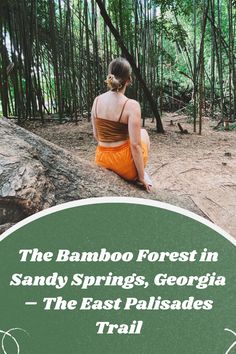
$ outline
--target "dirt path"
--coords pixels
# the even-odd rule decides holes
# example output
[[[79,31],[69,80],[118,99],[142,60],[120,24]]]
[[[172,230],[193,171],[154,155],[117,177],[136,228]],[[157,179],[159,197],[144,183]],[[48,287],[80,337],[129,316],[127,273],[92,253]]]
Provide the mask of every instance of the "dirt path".
[[[213,222],[227,231],[236,238],[236,147],[235,132],[212,131],[212,123],[205,118],[202,136],[194,134],[182,135],[175,132],[178,130],[176,126],[170,126],[169,122],[172,118],[175,123],[179,122],[192,133],[192,125],[186,123],[186,117],[171,117],[166,114],[165,121],[165,127],[168,133],[164,136],[156,136],[152,132],[152,145],[156,147],[151,155],[149,171],[155,181],[159,190],[170,190],[174,191],[179,195],[188,195],[193,201],[209,218]]]
[[[211,129],[216,123],[212,122],[205,118],[203,124],[203,132],[201,136],[193,133],[192,124],[188,123],[186,117],[173,114],[165,114],[163,121],[166,134],[162,135],[156,134],[153,123],[147,120],[147,127],[151,140],[151,147],[152,149],[149,162],[148,171],[152,178],[158,191],[171,191],[178,195],[190,197],[194,203],[198,206],[209,219],[236,238],[236,132],[215,131]],[[59,145],[70,150],[78,156],[90,161],[94,161],[94,153],[96,145],[92,135],[90,122],[80,122],[77,126],[71,123],[51,126],[51,124],[45,127],[38,126],[31,126],[30,130]],[[177,122],[180,122],[184,128],[188,130],[190,134],[183,135],[178,132]],[[170,120],[175,124],[170,126]]]

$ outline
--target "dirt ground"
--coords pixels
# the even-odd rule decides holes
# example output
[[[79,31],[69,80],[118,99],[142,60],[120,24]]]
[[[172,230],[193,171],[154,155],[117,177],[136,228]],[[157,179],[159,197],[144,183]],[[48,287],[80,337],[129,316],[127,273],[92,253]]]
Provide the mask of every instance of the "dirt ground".
[[[209,219],[236,238],[236,133],[232,131],[219,131],[211,129],[217,124],[205,117],[203,122],[202,135],[193,132],[193,124],[189,123],[187,117],[174,114],[166,113],[163,118],[165,135],[155,133],[155,125],[147,118],[146,125],[151,141],[151,153],[147,170],[153,180],[155,188],[160,191],[171,191],[180,196],[188,196]],[[86,160],[93,161],[96,144],[92,134],[91,124],[85,120],[80,122],[77,126],[73,123],[67,123],[60,125],[51,123],[42,127],[39,123],[33,123],[30,127],[31,131],[56,144],[69,150],[74,154]],[[178,121],[190,134],[180,134],[177,125]],[[172,119],[174,125],[169,125]]]

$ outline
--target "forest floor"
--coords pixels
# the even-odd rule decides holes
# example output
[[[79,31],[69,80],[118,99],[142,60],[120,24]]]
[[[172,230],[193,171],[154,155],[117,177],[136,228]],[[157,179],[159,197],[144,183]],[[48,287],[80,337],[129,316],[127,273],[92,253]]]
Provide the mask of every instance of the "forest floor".
[[[217,123],[205,117],[203,121],[202,136],[193,132],[193,124],[188,122],[188,117],[165,112],[163,119],[165,134],[161,135],[155,132],[155,125],[150,119],[146,119],[146,125],[151,141],[151,153],[147,170],[153,180],[156,191],[171,191],[180,196],[188,196],[209,219],[236,238],[236,132],[212,130]],[[91,123],[84,120],[76,124],[72,123],[59,124],[49,123],[43,126],[38,123],[33,123],[27,128],[42,137],[70,151],[77,156],[89,161],[94,161],[94,155],[96,144],[92,134]],[[184,129],[188,130],[189,134],[180,134],[177,123],[181,123]],[[172,119],[174,125],[169,125]]]

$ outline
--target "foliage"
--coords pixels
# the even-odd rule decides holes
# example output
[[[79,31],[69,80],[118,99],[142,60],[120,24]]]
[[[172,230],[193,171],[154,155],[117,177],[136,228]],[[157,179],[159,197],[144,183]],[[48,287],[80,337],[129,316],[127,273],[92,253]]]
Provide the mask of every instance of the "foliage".
[[[66,115],[76,119],[85,112],[90,112],[93,99],[96,95],[104,91],[104,81],[109,61],[116,56],[123,54],[101,17],[95,0],[3,0],[0,5],[0,94],[0,108],[6,116],[18,116],[19,120],[40,116],[43,121],[45,115],[57,113],[61,119]],[[233,84],[236,79],[235,59],[236,55],[235,33],[236,19],[236,4],[234,0],[105,0],[106,7],[112,22],[122,36],[124,43],[135,60],[156,101],[160,102],[160,109],[173,110],[181,108],[175,103],[182,101],[191,116],[201,111],[202,99],[210,103],[212,117],[217,110],[223,117],[230,112],[232,120],[236,116],[236,90]],[[150,114],[150,109],[143,97],[139,84],[136,80],[128,93],[134,98],[140,100],[146,114]],[[14,63],[14,68],[8,73],[9,63]],[[200,85],[203,78],[203,89]],[[200,95],[201,89],[204,94]]]

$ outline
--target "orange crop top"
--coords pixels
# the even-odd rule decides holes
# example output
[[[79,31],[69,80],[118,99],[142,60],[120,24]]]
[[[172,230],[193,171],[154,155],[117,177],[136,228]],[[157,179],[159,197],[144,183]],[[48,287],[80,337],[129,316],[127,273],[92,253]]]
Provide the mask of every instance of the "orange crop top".
[[[128,100],[129,99],[126,100],[124,104],[119,118],[118,121],[114,121],[102,118],[97,117],[97,107],[98,97],[96,101],[95,112],[95,125],[97,133],[97,137],[99,141],[104,142],[115,142],[119,141],[128,140],[129,136],[128,129],[128,124],[120,122],[122,116],[124,111],[125,106]]]

